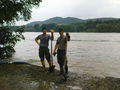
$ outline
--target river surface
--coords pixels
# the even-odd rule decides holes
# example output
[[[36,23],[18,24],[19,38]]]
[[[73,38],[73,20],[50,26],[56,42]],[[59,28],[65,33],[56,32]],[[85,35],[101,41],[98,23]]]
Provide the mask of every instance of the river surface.
[[[108,76],[116,77],[120,77],[120,33],[70,33],[71,37],[71,41],[69,42],[68,43],[68,53],[67,51],[68,61],[69,71],[72,72],[74,72],[80,74],[86,74],[94,76],[99,76],[103,77]],[[36,44],[34,40],[36,36],[37,36],[42,33],[26,32],[28,33],[24,33],[26,39],[21,41],[22,42],[18,42],[15,48],[16,52],[11,59],[11,61],[23,61],[36,65],[41,66],[38,54],[38,50],[39,46]],[[54,64],[56,65],[56,69],[59,69],[56,58],[56,55],[54,58]],[[58,33],[55,33],[55,40],[53,43],[53,47],[54,47],[56,40],[59,35]],[[49,46],[50,48],[50,45]],[[47,62],[46,63],[47,65]]]

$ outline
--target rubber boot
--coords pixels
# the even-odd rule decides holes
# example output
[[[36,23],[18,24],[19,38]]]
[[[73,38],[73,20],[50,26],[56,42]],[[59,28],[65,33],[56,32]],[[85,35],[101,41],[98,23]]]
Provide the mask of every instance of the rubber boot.
[[[47,71],[52,72],[53,72],[55,67],[55,65],[52,65],[54,64],[50,61],[48,61],[49,66],[49,70]]]
[[[45,61],[43,60],[41,60],[42,68],[43,66],[43,71],[45,71]]]
[[[48,61],[49,67],[52,67],[52,62],[50,61]]]
[[[65,69],[65,74],[68,74],[68,66],[66,64]]]
[[[64,74],[64,70],[62,65],[60,65],[60,74]]]

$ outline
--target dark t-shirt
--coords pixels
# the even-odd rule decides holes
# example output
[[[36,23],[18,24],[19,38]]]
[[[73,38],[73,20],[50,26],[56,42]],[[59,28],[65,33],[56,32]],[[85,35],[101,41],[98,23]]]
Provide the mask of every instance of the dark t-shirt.
[[[49,45],[49,41],[51,37],[49,34],[44,34],[46,35],[42,34],[38,36],[37,35],[36,40],[40,40],[40,45],[38,46],[43,47],[48,47]]]
[[[58,49],[65,50],[67,49],[67,37],[65,36],[60,36],[57,40],[56,44],[58,45]]]

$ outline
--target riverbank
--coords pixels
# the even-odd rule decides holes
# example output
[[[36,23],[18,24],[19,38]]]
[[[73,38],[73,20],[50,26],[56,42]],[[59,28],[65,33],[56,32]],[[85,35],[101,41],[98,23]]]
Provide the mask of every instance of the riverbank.
[[[107,78],[98,77],[94,77],[89,75],[81,74],[74,73],[70,72],[68,76],[68,80],[66,82],[62,81],[63,77],[64,76],[58,76],[59,71],[57,70],[56,70],[52,73],[46,72],[48,71],[43,72],[41,67],[39,66],[28,64],[1,64],[0,67],[0,89],[3,90],[120,90],[120,78],[106,77]]]

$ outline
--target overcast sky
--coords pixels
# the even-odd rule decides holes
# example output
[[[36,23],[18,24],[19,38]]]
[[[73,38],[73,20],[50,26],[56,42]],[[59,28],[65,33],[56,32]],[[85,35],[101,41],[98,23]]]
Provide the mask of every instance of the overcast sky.
[[[105,17],[113,17],[120,18],[120,0],[42,0],[42,3],[40,3],[40,7],[38,8],[33,8],[32,16],[31,20],[30,20],[27,22],[20,21],[15,24],[20,25],[21,25],[34,21],[42,21],[56,16],[63,17],[76,17],[82,19],[94,18]]]

